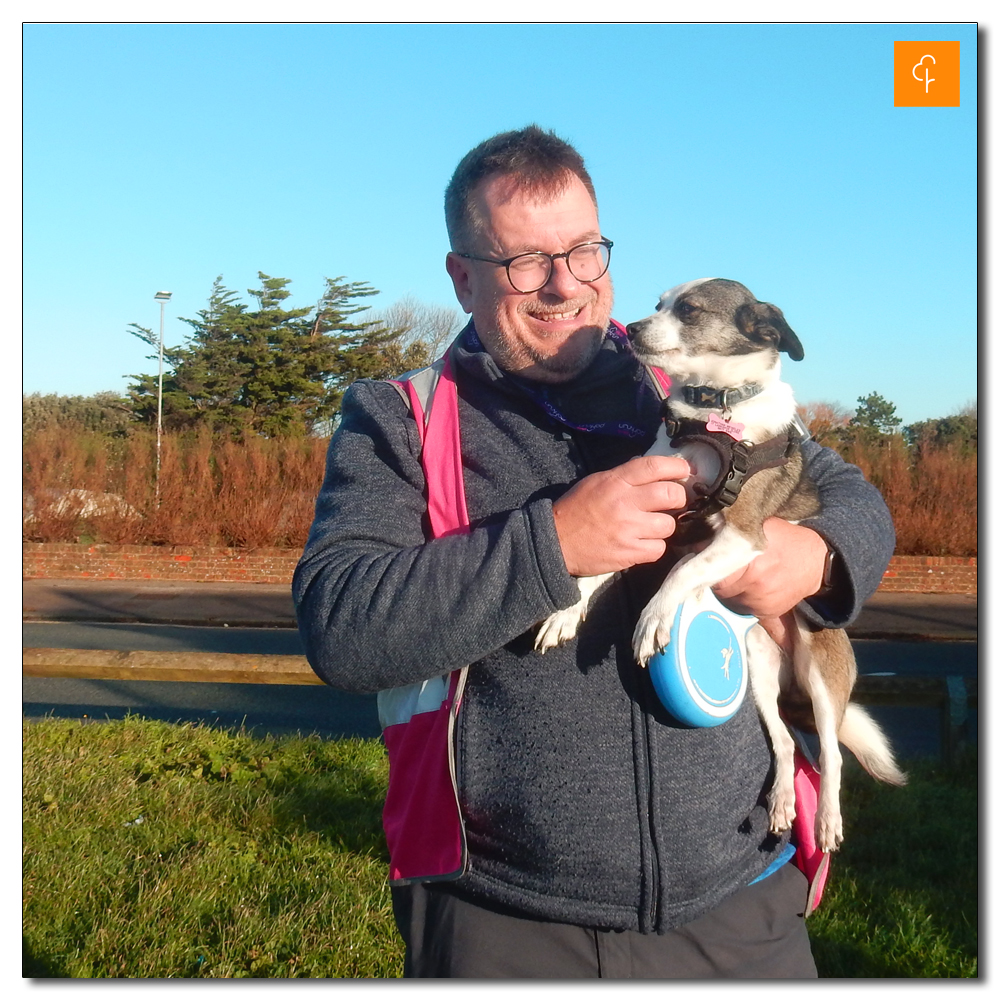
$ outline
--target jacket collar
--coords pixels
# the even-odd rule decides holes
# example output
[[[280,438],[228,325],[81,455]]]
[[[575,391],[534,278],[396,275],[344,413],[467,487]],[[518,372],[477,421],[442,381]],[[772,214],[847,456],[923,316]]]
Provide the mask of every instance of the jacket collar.
[[[554,420],[575,429],[635,437],[655,435],[659,420],[659,398],[646,382],[644,369],[626,343],[607,335],[592,364],[577,377],[567,382],[552,385],[535,382],[503,371],[482,345],[471,319],[452,347],[456,367],[480,382],[484,382],[511,396],[531,399]],[[634,429],[634,433],[612,429],[622,423]]]

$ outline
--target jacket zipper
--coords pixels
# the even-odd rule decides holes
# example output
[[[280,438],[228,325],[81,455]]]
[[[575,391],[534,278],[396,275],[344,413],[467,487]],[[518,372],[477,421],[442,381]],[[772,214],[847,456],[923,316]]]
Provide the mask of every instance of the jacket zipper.
[[[636,665],[638,706],[641,713],[642,722],[641,729],[645,760],[647,786],[644,805],[646,819],[645,834],[648,838],[649,848],[650,886],[649,896],[644,916],[649,920],[649,931],[654,932],[659,918],[661,887],[661,876],[656,831],[653,820],[653,799],[654,777],[652,742],[650,735],[650,727],[653,716],[651,705],[652,686],[646,671]],[[636,603],[633,589],[626,574],[622,582],[621,603],[624,612],[630,619]]]
[[[636,665],[635,669],[639,672],[637,687],[642,718],[642,737],[646,759],[647,787],[645,802],[646,828],[644,832],[649,839],[650,889],[645,915],[648,919],[650,930],[655,930],[659,915],[660,883],[660,867],[656,840],[652,817],[653,813],[652,791],[653,787],[653,771],[652,750],[649,728],[652,715],[649,702],[651,686],[646,672]],[[583,450],[579,446],[574,434],[562,427],[561,438],[567,442],[569,457],[580,475],[587,475],[592,471]],[[630,615],[635,601],[624,573],[620,582],[623,587],[620,600],[625,613]]]

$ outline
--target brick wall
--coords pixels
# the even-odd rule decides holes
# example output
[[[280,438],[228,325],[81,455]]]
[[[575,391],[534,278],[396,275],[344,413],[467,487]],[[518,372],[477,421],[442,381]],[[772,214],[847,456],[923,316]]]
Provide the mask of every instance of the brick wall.
[[[243,549],[219,547],[166,547],[127,545],[83,545],[68,543],[23,543],[23,578],[74,579],[78,578],[207,582],[289,583],[300,551],[287,549]],[[977,594],[977,559],[961,557],[894,556],[879,590],[891,592]]]
[[[976,557],[924,556],[894,556],[879,588],[883,592],[977,594],[978,570]]]

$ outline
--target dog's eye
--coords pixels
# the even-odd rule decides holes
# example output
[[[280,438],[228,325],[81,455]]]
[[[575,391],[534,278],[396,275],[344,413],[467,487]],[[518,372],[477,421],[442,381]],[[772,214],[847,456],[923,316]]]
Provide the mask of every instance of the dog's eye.
[[[686,300],[683,300],[675,304],[675,312],[682,320],[690,318],[700,310],[698,306]]]

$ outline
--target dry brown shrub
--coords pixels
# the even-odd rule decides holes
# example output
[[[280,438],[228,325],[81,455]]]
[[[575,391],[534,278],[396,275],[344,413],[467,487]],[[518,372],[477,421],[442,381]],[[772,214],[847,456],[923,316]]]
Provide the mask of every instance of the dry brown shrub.
[[[322,481],[328,439],[251,439],[241,443],[213,438],[210,432],[163,434],[160,455],[159,487],[157,491],[155,434],[140,430],[126,439],[54,428],[31,434],[24,447],[24,538],[36,541],[72,541],[81,539],[117,544],[200,545],[214,544],[241,547],[303,547],[312,520],[315,500]]]
[[[835,447],[838,440],[840,429],[848,425],[851,415],[847,409],[839,404],[822,401],[797,405],[796,409],[799,416],[806,425],[814,439],[820,444]]]
[[[23,491],[22,496],[23,528],[26,539],[43,541],[73,541],[82,510],[87,506],[86,493],[103,493],[107,474],[107,458],[104,447],[105,437],[82,428],[50,425],[32,435],[23,444]]]
[[[214,544],[238,547],[303,547],[313,516],[315,499],[322,482],[328,439],[248,439],[241,443],[214,439],[209,432],[163,435],[157,499],[155,434],[140,431],[127,438],[114,438],[81,429],[51,428],[33,433],[24,443],[24,538],[35,541],[72,541],[82,539],[119,544],[203,545]],[[846,459],[856,464],[884,496],[895,521],[898,554],[977,556],[977,454],[964,454],[956,447],[934,448],[925,444],[912,453],[898,435],[875,442],[856,440],[836,445]]]
[[[918,554],[963,556],[978,556],[978,458],[976,452],[963,454],[956,445],[942,448],[922,447],[914,464],[911,499],[904,505],[900,505],[896,522],[897,532],[897,551]]]
[[[274,546],[277,527],[284,504],[287,487],[280,474],[280,466],[270,446],[275,442],[254,441],[245,443],[225,442],[216,450],[215,457],[220,480],[218,498],[217,524],[227,544],[237,547],[259,548]]]
[[[198,433],[164,435],[161,450],[158,503],[155,497],[149,516],[148,540],[155,544],[192,545],[219,544],[217,520],[217,483],[213,468],[214,444],[210,433],[203,431]]]
[[[876,441],[853,441],[839,448],[847,461],[857,464],[867,479],[880,490],[892,515],[897,535],[896,553],[901,555],[974,556],[978,555],[978,465],[976,452],[963,452],[958,446],[934,447],[924,443],[914,451],[908,450],[899,434]]]

